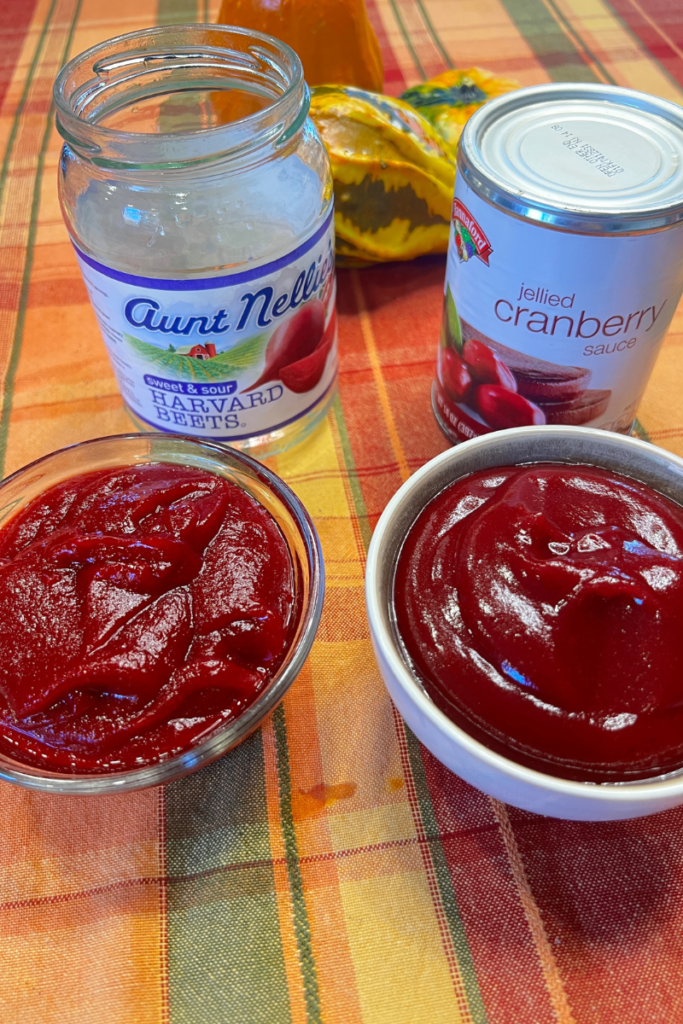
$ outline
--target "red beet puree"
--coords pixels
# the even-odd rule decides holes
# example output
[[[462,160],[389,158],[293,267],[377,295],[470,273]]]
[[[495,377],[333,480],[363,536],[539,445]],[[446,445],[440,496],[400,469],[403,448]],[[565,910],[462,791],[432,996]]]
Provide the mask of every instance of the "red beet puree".
[[[296,622],[293,568],[284,538],[269,512],[241,488],[215,474],[180,466],[161,464],[103,470],[77,476],[44,492],[0,531],[0,751],[23,762],[55,771],[100,773],[135,768],[162,760],[191,746],[202,734],[245,711],[275,672],[288,649]]]
[[[407,655],[434,701],[452,719],[485,744],[519,762],[559,776],[581,780],[604,781],[652,776],[683,765],[683,508],[635,481],[589,466],[538,464],[479,472],[450,485],[427,506],[411,528],[399,558],[394,595],[398,629]]]

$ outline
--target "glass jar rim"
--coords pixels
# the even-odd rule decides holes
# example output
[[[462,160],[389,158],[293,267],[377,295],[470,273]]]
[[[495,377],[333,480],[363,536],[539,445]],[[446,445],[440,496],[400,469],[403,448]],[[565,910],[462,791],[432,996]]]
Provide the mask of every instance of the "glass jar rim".
[[[308,116],[310,101],[300,58],[287,44],[267,34],[235,26],[204,24],[160,26],[119,35],[81,52],[61,69],[53,86],[57,129],[69,146],[85,159],[99,167],[142,170],[177,169],[238,157],[266,145],[281,147],[298,133]],[[184,131],[149,133],[126,131],[97,123],[106,103],[141,78],[149,88],[139,99],[181,91],[181,83],[171,84],[172,73],[189,69],[190,75],[183,81],[192,89],[221,90],[221,80],[226,81],[230,73],[261,82],[261,94],[272,98],[265,108],[228,123]],[[109,112],[125,104],[111,102]]]

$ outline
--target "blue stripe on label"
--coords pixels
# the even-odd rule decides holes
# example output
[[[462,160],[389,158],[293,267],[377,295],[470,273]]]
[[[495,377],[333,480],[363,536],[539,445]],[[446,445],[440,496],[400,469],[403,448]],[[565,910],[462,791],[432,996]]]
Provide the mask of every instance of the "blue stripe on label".
[[[277,260],[250,270],[228,275],[193,280],[183,279],[157,279],[123,273],[110,268],[96,261],[84,253],[73,243],[78,255],[86,264],[105,276],[118,281],[139,287],[170,291],[197,291],[237,285],[261,278],[282,269],[295,261],[311,249],[324,235],[328,229],[334,214],[334,210],[332,206],[323,224],[309,239],[294,250]]]
[[[264,434],[268,434],[276,430],[281,429],[300,419],[312,410],[326,397],[332,387],[336,385],[337,376],[335,372],[334,378],[325,390],[311,405],[282,422],[274,425],[269,425],[261,430],[253,431],[239,435],[230,434],[225,436],[205,435],[186,435],[191,437],[206,438],[211,441],[224,442],[230,442],[244,440]],[[131,412],[136,418],[145,423],[156,431],[174,434],[182,433],[182,425],[177,424],[173,427],[167,428],[157,422],[150,421],[140,414],[131,404],[127,403]]]

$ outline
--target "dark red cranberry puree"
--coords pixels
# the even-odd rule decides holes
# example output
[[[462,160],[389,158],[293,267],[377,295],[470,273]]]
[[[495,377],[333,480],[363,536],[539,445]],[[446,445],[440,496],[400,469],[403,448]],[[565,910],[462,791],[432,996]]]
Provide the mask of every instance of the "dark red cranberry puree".
[[[140,767],[183,751],[220,723],[238,716],[251,704],[282,662],[296,625],[293,568],[285,540],[270,513],[240,487],[216,475],[187,467],[159,464],[98,471],[78,476],[44,492],[0,531],[0,751],[22,762],[60,772],[107,772]]]
[[[476,473],[449,486],[428,505],[411,528],[399,558],[394,595],[398,629],[407,654],[435,702],[453,720],[490,747],[526,765],[567,778],[597,782],[649,777],[683,765],[683,508],[632,480],[589,466],[538,464]]]

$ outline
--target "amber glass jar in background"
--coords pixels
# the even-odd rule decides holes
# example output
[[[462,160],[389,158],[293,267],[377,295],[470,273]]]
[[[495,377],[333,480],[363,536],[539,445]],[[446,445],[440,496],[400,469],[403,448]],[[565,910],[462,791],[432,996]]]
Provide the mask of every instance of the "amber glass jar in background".
[[[378,40],[368,18],[364,0],[223,0],[218,19],[219,24],[240,26],[269,34],[287,43],[299,56],[303,64],[305,79],[309,86],[324,84],[352,85],[375,92],[383,91],[383,68]]]

